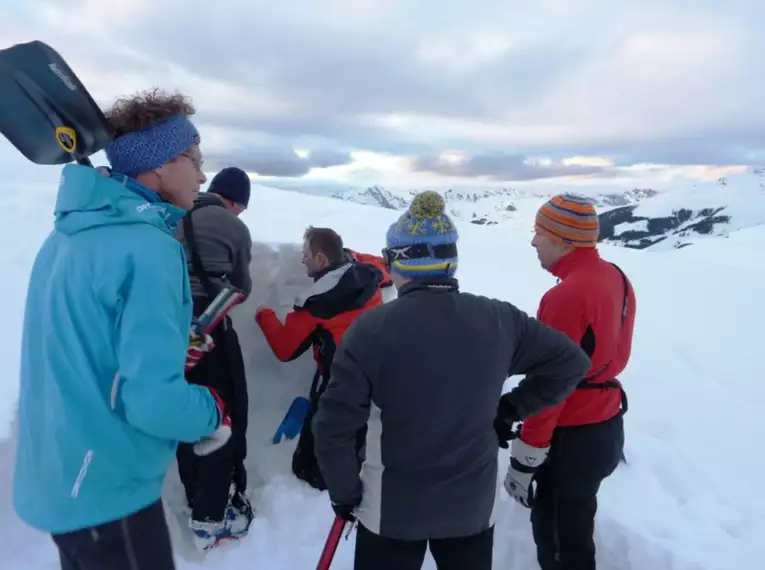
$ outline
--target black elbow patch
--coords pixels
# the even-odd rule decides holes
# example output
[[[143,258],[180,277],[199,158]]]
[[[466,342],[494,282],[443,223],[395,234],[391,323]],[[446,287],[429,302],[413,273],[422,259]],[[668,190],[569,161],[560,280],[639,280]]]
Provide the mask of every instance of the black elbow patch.
[[[594,353],[596,344],[596,340],[594,332],[591,326],[589,324],[584,333],[580,342],[580,347],[591,359]]]

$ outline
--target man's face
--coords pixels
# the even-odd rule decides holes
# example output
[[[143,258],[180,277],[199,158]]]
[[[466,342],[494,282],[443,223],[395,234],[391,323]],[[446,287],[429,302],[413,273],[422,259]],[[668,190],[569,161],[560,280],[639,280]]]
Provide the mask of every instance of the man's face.
[[[322,271],[328,264],[327,257],[322,253],[313,254],[310,247],[308,240],[304,240],[303,247],[303,252],[302,263],[306,266],[308,277],[313,277]]]
[[[536,232],[530,244],[536,249],[538,258],[542,267],[547,270],[559,259],[566,254],[568,250],[565,245],[555,240],[544,234]]]
[[[159,179],[159,186],[158,191],[164,198],[180,208],[187,210],[191,209],[199,193],[200,186],[206,182],[206,177],[202,169],[203,161],[202,154],[197,144],[187,151],[155,171]]]

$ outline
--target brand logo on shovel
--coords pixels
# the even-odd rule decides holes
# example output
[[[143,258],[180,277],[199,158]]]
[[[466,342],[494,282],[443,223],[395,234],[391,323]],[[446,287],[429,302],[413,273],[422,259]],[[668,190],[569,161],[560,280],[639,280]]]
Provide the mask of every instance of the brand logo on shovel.
[[[74,153],[76,149],[77,139],[76,132],[72,127],[60,126],[55,130],[58,143],[65,152],[70,153]]]

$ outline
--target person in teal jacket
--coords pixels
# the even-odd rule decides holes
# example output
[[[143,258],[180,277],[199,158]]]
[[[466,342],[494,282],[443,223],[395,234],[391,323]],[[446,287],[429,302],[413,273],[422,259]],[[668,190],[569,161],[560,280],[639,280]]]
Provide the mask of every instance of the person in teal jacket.
[[[192,305],[185,253],[174,235],[175,223],[188,211],[204,180],[198,134],[188,117],[194,109],[184,98],[153,92],[148,96],[119,102],[108,116],[116,136],[106,149],[112,172],[75,164],[64,165],[56,203],[54,228],[37,253],[29,281],[22,340],[18,443],[12,499],[18,516],[28,524],[53,536],[64,570],[173,570],[173,557],[160,497],[164,477],[175,455],[178,442],[203,442],[209,453],[226,442],[228,419],[220,399],[209,389],[189,384],[184,376],[192,319]]]

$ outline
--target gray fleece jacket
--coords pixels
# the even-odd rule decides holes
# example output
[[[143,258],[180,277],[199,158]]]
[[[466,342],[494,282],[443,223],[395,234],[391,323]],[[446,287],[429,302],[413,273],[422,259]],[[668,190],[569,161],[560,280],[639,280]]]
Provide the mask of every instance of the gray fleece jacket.
[[[249,266],[251,261],[252,249],[251,236],[247,225],[233,213],[225,209],[221,200],[216,194],[202,193],[197,199],[195,207],[200,208],[186,215],[191,217],[196,245],[204,270],[210,275],[210,279],[216,289],[233,285],[248,297],[252,286]],[[182,220],[178,225],[176,236],[183,244],[187,255],[192,294],[195,298],[205,296],[205,291],[192,263],[190,245],[184,232],[184,224]]]
[[[493,524],[498,494],[498,440],[493,425],[504,382],[511,375],[528,374],[526,379],[513,393],[525,417],[566,398],[591,366],[587,355],[564,334],[546,326],[509,303],[459,292],[456,279],[446,279],[435,282],[410,282],[399,290],[399,298],[362,314],[347,331],[336,352],[327,389],[320,398],[313,424],[316,457],[334,503],[355,504],[361,499],[355,515],[366,528],[387,538],[410,540],[468,536],[485,530]],[[360,472],[356,451],[356,433],[367,426],[364,460]]]

